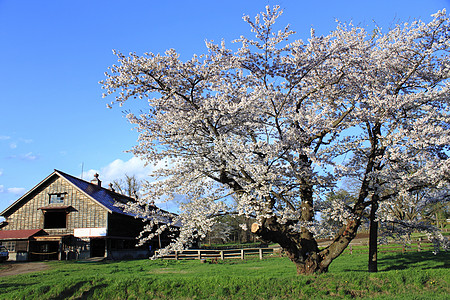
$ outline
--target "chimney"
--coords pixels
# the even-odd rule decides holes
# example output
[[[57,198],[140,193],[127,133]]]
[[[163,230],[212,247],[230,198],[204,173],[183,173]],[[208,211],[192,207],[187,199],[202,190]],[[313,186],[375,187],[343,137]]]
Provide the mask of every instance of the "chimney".
[[[109,183],[109,190],[113,192],[115,192],[115,189],[113,187],[113,183]]]
[[[95,177],[92,181],[91,179],[91,184],[98,185],[96,186],[101,187],[101,180],[99,180],[99,174],[97,173],[93,176]]]

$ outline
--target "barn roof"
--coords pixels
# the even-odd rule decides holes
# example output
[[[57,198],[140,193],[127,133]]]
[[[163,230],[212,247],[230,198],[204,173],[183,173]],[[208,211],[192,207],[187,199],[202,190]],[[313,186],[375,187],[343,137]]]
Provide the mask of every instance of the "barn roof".
[[[62,178],[66,180],[81,192],[85,194],[89,198],[103,207],[109,212],[135,217],[139,217],[139,216],[131,213],[125,212],[123,208],[117,205],[136,201],[136,199],[114,192],[116,191],[101,187],[101,182],[98,178],[98,174],[95,180],[92,181],[95,183],[88,182],[63,172],[55,169],[53,173],[48,176],[29,191],[0,213],[0,216],[4,216],[6,217],[10,215],[23,203],[29,200],[41,186],[45,185],[48,182],[56,177]],[[69,209],[72,207],[60,206],[51,206],[52,209]],[[49,207],[42,207],[39,209],[49,209]],[[167,211],[159,210],[164,213],[168,213]]]
[[[121,203],[126,203],[132,201],[136,201],[135,199],[112,191],[110,190],[75,177],[58,170],[55,170],[55,172],[67,180],[91,198],[106,208],[109,212],[113,212],[127,215],[134,216],[133,214],[128,213],[124,212],[122,208],[114,205]]]
[[[48,176],[7,208],[0,213],[1,216],[8,216],[22,203],[28,201],[30,196],[41,186],[56,176],[63,178],[74,186],[88,197],[96,202],[107,210],[112,213],[117,213],[135,217],[137,215],[125,212],[121,207],[115,206],[115,204],[122,203],[126,203],[132,201],[136,201],[135,199],[115,192],[92,183],[83,180],[63,172],[55,169],[53,173]]]

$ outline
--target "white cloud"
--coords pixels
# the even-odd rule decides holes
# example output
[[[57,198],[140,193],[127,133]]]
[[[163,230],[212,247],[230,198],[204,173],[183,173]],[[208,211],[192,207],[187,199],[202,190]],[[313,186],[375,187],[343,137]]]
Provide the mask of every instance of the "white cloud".
[[[12,155],[7,158],[12,159],[18,159],[28,161],[33,161],[39,159],[39,155],[34,154],[31,152],[28,153],[19,155]]]
[[[27,160],[34,160],[38,159],[38,155],[36,155],[31,152],[28,153],[22,156],[22,159]]]
[[[8,140],[12,137],[8,136],[2,136],[4,135],[0,136],[0,140]]]
[[[17,144],[15,143],[10,143],[10,145],[9,145],[11,149],[13,149],[17,148]]]
[[[155,168],[151,166],[145,166],[144,161],[136,157],[133,157],[127,161],[124,161],[120,159],[115,160],[106,166],[101,168],[100,170],[92,169],[82,173],[82,178],[88,181],[94,178],[94,174],[97,173],[99,174],[99,179],[103,182],[111,182],[114,180],[122,178],[126,175],[132,176],[134,175],[138,180],[146,179],[151,172]]]
[[[9,188],[5,188],[5,186],[4,185],[0,185],[0,193],[4,193],[11,194],[17,197],[18,196],[22,196],[27,190],[24,188],[15,187]]]
[[[9,188],[8,187],[7,192],[13,194],[17,196],[19,196],[23,195],[26,191],[26,189],[24,188],[12,187],[14,188]]]
[[[4,175],[3,174],[3,169],[0,169],[0,176]]]
[[[107,188],[107,185],[114,180],[125,178],[125,174],[129,176],[135,176],[139,180],[150,180],[149,174],[156,169],[167,167],[167,164],[162,161],[155,165],[145,166],[144,161],[143,161],[137,157],[133,157],[127,161],[119,159],[114,160],[106,166],[99,169],[100,170],[92,169],[82,173],[82,179],[88,181],[93,179],[95,174],[99,173],[99,178],[102,182],[102,186]],[[156,204],[163,209],[174,212],[178,212],[178,206],[175,201],[166,201],[162,198],[160,201],[156,201]]]
[[[25,143],[28,144],[33,142],[33,140],[32,139],[28,139],[20,138],[20,141]]]
[[[33,152],[29,152],[25,154],[22,154],[18,156],[14,155],[10,157],[13,158],[17,158],[21,160],[29,161],[33,161],[38,159],[39,157],[40,156],[32,153]]]

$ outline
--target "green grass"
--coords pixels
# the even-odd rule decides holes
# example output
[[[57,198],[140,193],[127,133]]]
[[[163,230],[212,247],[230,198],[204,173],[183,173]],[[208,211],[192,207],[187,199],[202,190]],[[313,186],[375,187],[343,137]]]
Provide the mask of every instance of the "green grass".
[[[256,259],[220,261],[216,264],[203,264],[198,261],[181,261],[145,260],[110,262],[48,262],[50,269],[44,271],[0,278],[0,299],[184,299],[313,299],[336,298],[415,299],[447,299],[450,292],[449,281],[450,273],[449,269],[450,253],[440,253],[436,255],[427,252],[399,254],[379,254],[379,273],[366,273],[367,254],[344,254],[333,262],[328,273],[319,275],[305,276],[296,276],[295,267],[287,258],[268,258],[261,261]]]

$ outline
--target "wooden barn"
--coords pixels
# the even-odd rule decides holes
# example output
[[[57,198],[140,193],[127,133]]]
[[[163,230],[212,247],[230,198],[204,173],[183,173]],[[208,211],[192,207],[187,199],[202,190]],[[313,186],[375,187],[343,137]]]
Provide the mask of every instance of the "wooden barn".
[[[55,171],[7,208],[1,214],[5,219],[0,228],[0,244],[6,246],[10,253],[10,260],[50,260],[83,259],[93,257],[104,257],[114,259],[141,258],[149,257],[151,251],[169,244],[170,240],[167,236],[156,239],[143,246],[136,247],[137,237],[145,224],[142,220],[125,211],[116,204],[135,201],[135,199],[115,192],[110,185],[109,189],[102,187],[98,175],[90,182],[74,177],[58,170]]]

